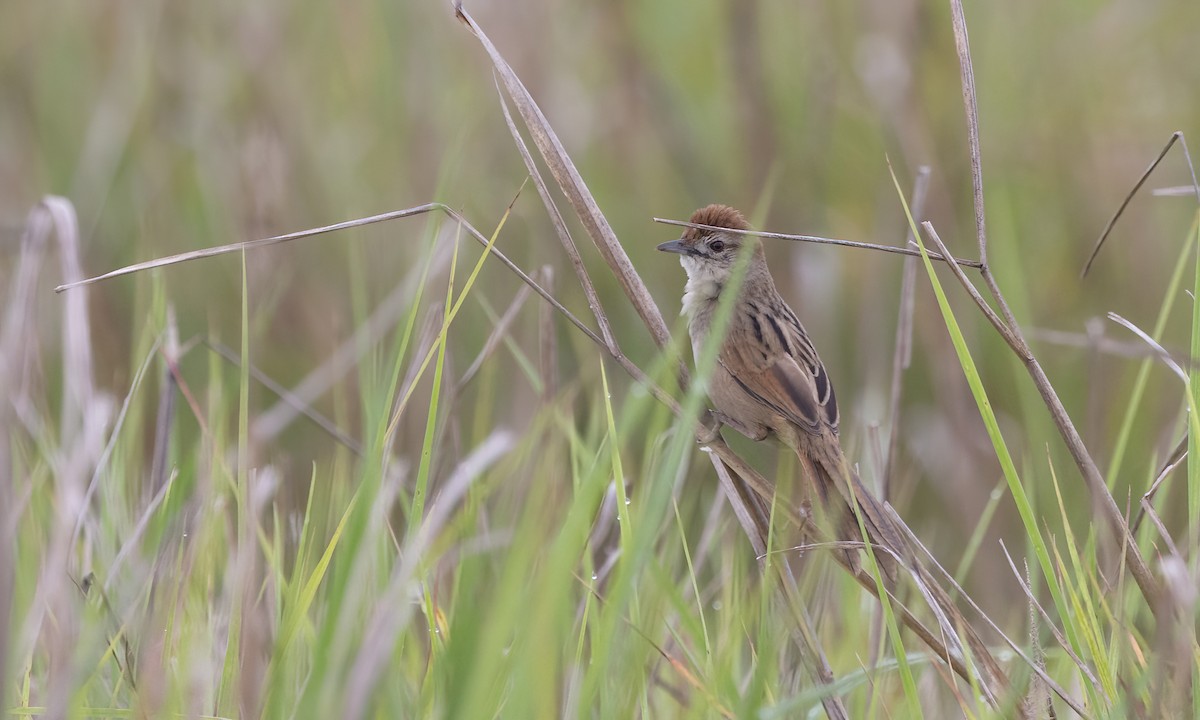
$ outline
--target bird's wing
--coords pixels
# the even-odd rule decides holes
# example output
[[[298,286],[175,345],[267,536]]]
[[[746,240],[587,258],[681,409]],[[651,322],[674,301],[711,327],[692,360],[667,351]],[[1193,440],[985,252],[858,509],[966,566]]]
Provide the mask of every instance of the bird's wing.
[[[720,354],[720,361],[743,390],[757,400],[808,432],[819,435],[826,427],[837,433],[839,414],[833,388],[826,371],[801,324],[790,309],[781,303],[777,307],[759,312],[755,305],[751,311],[735,319]]]

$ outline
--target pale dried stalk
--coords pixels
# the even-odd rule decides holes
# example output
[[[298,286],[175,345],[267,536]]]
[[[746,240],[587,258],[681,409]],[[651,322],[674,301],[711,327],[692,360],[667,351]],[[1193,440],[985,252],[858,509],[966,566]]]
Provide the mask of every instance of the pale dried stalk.
[[[1081,272],[1081,278],[1086,276],[1109,235],[1133,198],[1158,166],[1175,143],[1179,142],[1189,171],[1192,178],[1192,185],[1166,189],[1172,192],[1156,190],[1153,195],[1193,195],[1200,204],[1200,186],[1184,135],[1181,131],[1174,131],[1158,155],[1149,165],[1125,197],[1115,213],[1106,224]]]
[[[368,318],[319,366],[311,371],[289,391],[292,400],[282,398],[264,412],[257,414],[251,423],[250,436],[262,443],[269,442],[277,436],[302,412],[301,408],[309,406],[352,368],[367,350],[375,345],[404,315],[412,303],[422,272],[420,265],[415,265],[408,274],[376,307]],[[434,246],[433,256],[428,265],[428,272],[435,275],[449,264],[449,247],[445,243]]]
[[[295,414],[302,415],[307,418],[337,442],[347,448],[357,456],[362,457],[364,453],[361,443],[342,431],[333,420],[302,399],[295,396],[293,392],[272,378],[251,362],[248,371],[251,377],[279,398],[279,402],[290,408]],[[214,340],[206,339],[202,343],[232,366],[240,369],[242,364],[240,353]],[[252,435],[257,442],[262,442],[262,438]],[[251,423],[252,431],[255,424]]]
[[[508,332],[529,295],[530,290],[529,286],[522,286],[518,291],[507,309],[495,322],[492,330],[480,351],[462,375],[453,386],[453,397],[457,398],[479,371],[483,365],[493,354]],[[547,275],[543,270],[542,276],[543,284],[551,291],[552,286]]]
[[[548,404],[558,397],[559,385],[559,377],[557,360],[558,338],[552,310],[548,305],[540,305],[538,314],[539,334],[539,363],[543,383],[542,400],[544,404]],[[543,277],[548,289],[553,292],[555,285],[554,267],[548,264],[542,267]]]
[[[623,289],[659,347],[664,349],[670,342],[669,331],[659,310],[576,168],[542,112],[515,73],[487,36],[460,3],[456,3],[455,10],[457,16],[480,42],[492,61],[494,67],[515,105],[551,173],[608,265],[612,269]]]
[[[655,217],[653,221],[661,224],[689,228],[716,230],[726,233],[746,236],[855,248],[920,258],[919,250],[909,247],[879,244],[809,235],[738,229],[712,226],[703,224]],[[958,264],[978,269],[983,268],[982,263],[972,260],[953,258]],[[932,261],[948,262],[947,257],[931,251],[928,255]]]
[[[169,446],[174,420],[174,413],[177,387],[172,368],[177,368],[180,354],[178,329],[173,305],[168,304],[166,308],[166,318],[165,339],[163,346],[164,367],[162,371],[159,399],[155,424],[155,434],[150,473],[149,494],[156,495],[165,486],[169,472],[167,468]]]
[[[501,106],[509,131],[541,198],[561,243],[566,252],[586,297],[589,307],[592,311],[606,345],[611,353],[615,354],[620,352],[600,300],[568,228],[550,194],[549,190],[513,120],[502,92],[497,88]]]
[[[92,374],[92,352],[86,294],[80,293],[66,303],[62,310],[63,394],[58,449],[52,458],[56,489],[54,521],[18,655],[25,656],[35,639],[40,638],[49,661],[48,674],[50,686],[66,689],[75,687],[72,668],[79,623],[70,576],[73,528],[87,508],[85,501],[88,476],[103,451],[105,432],[112,413],[112,401],[96,392]],[[16,402],[27,402],[29,391],[25,370],[30,356],[28,344],[34,319],[33,300],[42,260],[52,231],[58,244],[63,279],[69,282],[82,277],[78,225],[73,205],[66,198],[47,196],[30,211],[22,241],[21,252],[0,339],[0,443],[0,499],[5,500],[0,521],[0,569],[0,677],[6,664],[8,650],[14,646],[8,638],[11,595],[11,562],[3,554],[11,552],[12,519],[9,515],[13,479],[7,445]],[[71,692],[48,695],[48,717],[65,717],[70,706]]]
[[[834,681],[832,671],[816,637],[811,621],[800,600],[798,586],[788,561],[772,564],[780,583],[780,589],[796,624],[792,640],[797,644],[805,670],[814,683],[831,686]],[[768,537],[770,529],[770,519],[763,495],[747,494],[749,486],[733,477],[717,452],[711,452],[709,456],[721,486],[734,509],[735,514],[762,564],[768,551]],[[839,696],[831,695],[823,699],[824,708],[829,718],[848,718],[847,711]]]
[[[476,447],[454,470],[445,481],[416,532],[408,538],[400,555],[402,560],[393,567],[390,582],[378,599],[367,625],[366,641],[360,646],[349,675],[350,683],[345,697],[350,701],[341,716],[352,719],[367,717],[376,687],[383,677],[398,638],[411,618],[415,604],[405,600],[411,595],[418,570],[428,550],[452,516],[452,512],[479,476],[512,450],[516,442],[511,432],[502,429],[495,431]]]
[[[967,122],[977,236],[984,281],[1004,316],[1007,332],[1002,332],[1026,368],[1045,403],[1082,476],[1094,504],[1098,506],[1123,545],[1126,562],[1152,613],[1157,614],[1161,592],[1159,585],[1142,557],[1126,521],[1056,392],[1022,336],[1019,327],[988,266],[986,229],[978,116],[974,77],[965,18],[961,0],[950,0],[954,33],[959,59],[963,98]],[[953,263],[949,263],[959,276],[962,272]],[[946,249],[938,239],[939,249],[946,255]],[[986,304],[977,298],[976,302],[983,310]],[[1196,194],[1200,200],[1200,185]]]
[[[1074,652],[1059,628],[1037,599],[1029,585],[1027,578],[1029,571],[1026,565],[1026,579],[1019,573],[1002,539],[1000,543],[1015,578],[1029,600],[1031,609],[1035,609],[1045,620],[1057,640],[1098,692],[1102,692],[1101,686],[1090,669]],[[1045,675],[1044,666],[1032,659],[1026,658],[1044,683],[1053,690],[1082,718],[1088,717],[1081,706],[1062,689]],[[1009,641],[1015,652],[1025,656],[1021,650]]]

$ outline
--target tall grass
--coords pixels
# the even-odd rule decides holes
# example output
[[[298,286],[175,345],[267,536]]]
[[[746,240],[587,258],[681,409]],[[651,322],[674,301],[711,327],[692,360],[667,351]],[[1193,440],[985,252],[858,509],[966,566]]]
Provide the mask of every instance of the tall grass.
[[[17,717],[810,717],[1029,716],[1188,717],[1200,714],[1200,651],[1195,638],[1200,481],[1194,456],[1172,471],[1173,448],[1196,437],[1194,370],[1200,333],[1194,205],[1146,189],[1191,182],[1181,163],[1165,162],[1128,207],[1087,279],[1076,278],[1093,240],[1171,129],[1195,127],[1193,4],[969,7],[991,235],[989,267],[1122,511],[1162,593],[1152,608],[1021,362],[929,255],[914,297],[913,364],[904,375],[890,501],[962,587],[944,581],[1003,667],[1014,692],[992,703],[973,648],[963,645],[964,680],[900,622],[906,610],[943,632],[911,586],[889,605],[888,638],[872,630],[880,607],[819,542],[802,553],[786,546],[783,510],[756,502],[740,457],[770,480],[795,471],[776,449],[735,438],[697,450],[691,420],[703,411],[704,358],[694,379],[678,372],[685,328],[673,321],[683,273],[651,248],[676,230],[648,223],[717,199],[755,209],[765,228],[895,244],[905,235],[907,209],[884,160],[934,168],[925,216],[907,218],[919,243],[928,218],[959,256],[972,244],[971,171],[951,25],[944,1],[865,7],[668,3],[478,8],[477,16],[558,135],[560,157],[501,72],[516,120],[497,101],[488,56],[442,4],[354,2],[115,6],[24,4],[3,11],[0,73],[11,101],[0,104],[0,210],[0,701]],[[872,483],[882,471],[900,262],[888,254],[768,243],[775,279],[804,319],[835,379],[849,453]],[[343,228],[338,234],[160,268],[54,296],[51,286],[148,258],[433,202],[456,209]],[[516,266],[562,305],[547,324],[506,262]],[[1143,328],[1159,349],[1118,327],[1086,322],[1112,310]],[[1163,372],[1162,347],[1189,377]],[[513,145],[524,130],[537,156]]]

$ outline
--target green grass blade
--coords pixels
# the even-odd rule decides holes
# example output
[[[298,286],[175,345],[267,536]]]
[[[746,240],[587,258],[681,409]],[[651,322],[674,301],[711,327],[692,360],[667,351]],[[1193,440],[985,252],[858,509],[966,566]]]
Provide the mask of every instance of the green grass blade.
[[[1108,486],[1112,489],[1120,473],[1137,416],[1149,379],[1150,370],[1157,362],[1152,358],[1147,358],[1141,361],[1114,444],[1107,476]],[[1187,266],[1186,259],[1189,253],[1194,252],[1200,241],[1192,241],[1192,237],[1200,233],[1200,214],[1194,220],[1186,236],[1163,296],[1163,301],[1150,336],[1157,340],[1161,338],[1180,292],[1184,271]],[[1193,332],[1193,344],[1196,337]]]
[[[1078,653],[1077,631],[1070,619],[1070,607],[1056,578],[1054,567],[1030,504],[1001,431],[993,409],[970,351],[922,239],[923,235],[913,219],[898,180],[892,171],[892,179],[919,250],[958,359],[973,396],[1021,519],[1038,563],[1046,579],[1056,606],[1064,620],[1068,637]]]

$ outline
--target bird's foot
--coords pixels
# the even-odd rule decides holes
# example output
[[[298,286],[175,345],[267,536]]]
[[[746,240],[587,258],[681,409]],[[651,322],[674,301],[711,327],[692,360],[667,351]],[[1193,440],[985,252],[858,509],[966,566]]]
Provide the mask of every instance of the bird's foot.
[[[707,445],[721,438],[720,430],[723,423],[725,422],[717,411],[711,411],[708,415],[701,420],[699,428],[696,435],[697,441],[700,445]]]
[[[698,443],[707,444],[717,440],[720,436],[720,429],[722,425],[727,425],[743,435],[756,442],[764,440],[769,436],[770,432],[767,427],[760,425],[747,425],[718,410],[710,410],[707,420],[701,422],[701,429],[697,436]]]

